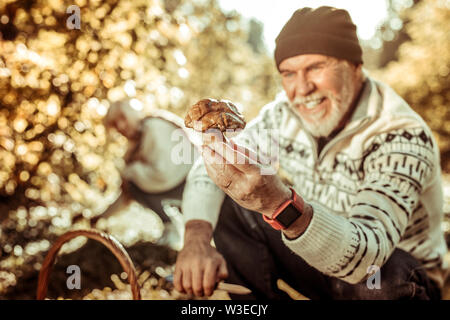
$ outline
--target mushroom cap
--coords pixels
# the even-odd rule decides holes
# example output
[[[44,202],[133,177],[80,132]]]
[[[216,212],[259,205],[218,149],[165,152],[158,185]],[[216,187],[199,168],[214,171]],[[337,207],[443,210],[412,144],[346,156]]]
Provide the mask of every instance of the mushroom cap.
[[[210,129],[217,129],[223,132],[229,129],[243,129],[246,124],[242,114],[239,111],[235,105],[229,101],[212,99],[202,99],[192,106],[189,110],[185,118],[185,126],[189,128],[193,128],[194,130],[204,132]]]

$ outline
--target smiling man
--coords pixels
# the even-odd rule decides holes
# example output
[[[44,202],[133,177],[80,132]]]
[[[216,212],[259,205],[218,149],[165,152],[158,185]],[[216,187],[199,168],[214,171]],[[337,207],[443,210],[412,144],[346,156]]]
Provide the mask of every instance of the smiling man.
[[[356,34],[356,28],[346,11],[328,7],[304,8],[296,11],[283,28],[276,40],[275,61],[281,76],[284,93],[264,108],[235,140],[235,144],[217,142],[204,147],[203,156],[190,171],[183,197],[183,210],[186,221],[184,247],[177,259],[174,281],[176,289],[198,295],[210,295],[217,281],[226,278],[228,282],[246,286],[253,291],[247,298],[283,299],[288,296],[275,285],[280,277],[310,299],[438,299],[447,268],[442,258],[447,250],[441,228],[443,203],[438,148],[430,130],[421,118],[389,87],[370,78],[362,69],[362,53]],[[273,143],[279,145],[278,174],[262,174],[264,165],[249,159],[270,157]],[[210,241],[213,236],[216,247],[211,246]]]
[[[306,54],[288,58],[282,61],[279,66],[283,86],[286,93],[302,121],[306,130],[315,137],[327,137],[335,130],[339,130],[344,125],[347,118],[353,110],[351,107],[357,98],[363,83],[363,77],[360,65],[356,65],[348,61],[318,54]]]

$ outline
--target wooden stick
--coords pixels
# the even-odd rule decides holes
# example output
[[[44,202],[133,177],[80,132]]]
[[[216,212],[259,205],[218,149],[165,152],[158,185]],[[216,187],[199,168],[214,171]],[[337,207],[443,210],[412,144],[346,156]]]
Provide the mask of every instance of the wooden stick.
[[[235,284],[226,283],[222,281],[217,284],[217,285],[216,289],[225,291],[229,293],[241,295],[251,294],[251,290],[243,286]],[[173,275],[165,276],[165,280],[169,282],[173,283]]]
[[[277,281],[277,285],[279,289],[287,293],[292,299],[297,300],[310,300],[310,299],[306,297],[287,284],[286,282],[281,279],[278,279]]]
[[[252,293],[251,292],[251,290],[243,286],[234,284],[231,284],[223,282],[219,282],[217,286],[217,290],[221,290],[225,291],[229,293],[240,295],[244,295]]]

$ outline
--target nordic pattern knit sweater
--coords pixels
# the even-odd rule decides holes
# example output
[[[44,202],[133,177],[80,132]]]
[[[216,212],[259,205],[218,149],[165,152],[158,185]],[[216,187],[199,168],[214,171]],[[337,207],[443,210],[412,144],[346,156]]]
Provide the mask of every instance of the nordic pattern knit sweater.
[[[257,118],[251,121],[235,141],[267,156],[272,137],[259,133],[265,129],[274,129],[279,132],[276,138],[279,148],[278,174],[291,184],[298,194],[313,207],[314,213],[308,228],[298,239],[290,240],[282,235],[285,245],[319,271],[350,283],[357,283],[367,278],[370,266],[382,266],[397,247],[413,254],[427,268],[447,268],[442,257],[448,251],[441,226],[443,215],[443,198],[439,149],[428,126],[391,88],[368,77],[354,112],[346,126],[318,152],[317,141],[303,129],[300,118],[287,102],[285,95],[278,96],[276,100],[264,107]],[[198,219],[209,221],[215,227],[225,194],[209,179],[201,158],[194,165],[188,176],[182,206],[185,220]]]

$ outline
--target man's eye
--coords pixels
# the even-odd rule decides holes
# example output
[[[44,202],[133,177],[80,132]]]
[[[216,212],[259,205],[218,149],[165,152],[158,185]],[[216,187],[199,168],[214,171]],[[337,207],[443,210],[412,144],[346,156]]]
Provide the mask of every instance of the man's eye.
[[[288,78],[292,77],[296,74],[293,72],[285,72],[284,74],[283,72],[283,77]]]
[[[315,65],[308,67],[308,71],[315,71],[321,69],[323,65],[321,64],[317,65]]]

